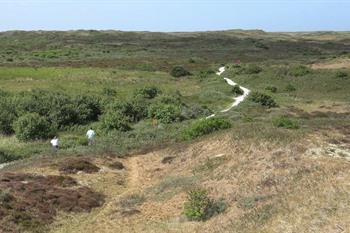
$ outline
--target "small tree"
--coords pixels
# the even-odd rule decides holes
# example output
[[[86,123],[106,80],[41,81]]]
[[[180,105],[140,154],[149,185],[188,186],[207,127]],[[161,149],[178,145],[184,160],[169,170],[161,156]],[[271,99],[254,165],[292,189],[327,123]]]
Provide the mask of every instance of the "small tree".
[[[48,121],[43,117],[36,113],[28,113],[18,118],[16,122],[14,124],[15,133],[17,138],[22,141],[26,141],[43,139],[47,139],[52,136],[54,135],[55,131],[50,125]]]
[[[178,77],[176,78],[190,75],[192,74],[183,67],[181,66],[176,66],[171,70],[170,74],[174,77]]]

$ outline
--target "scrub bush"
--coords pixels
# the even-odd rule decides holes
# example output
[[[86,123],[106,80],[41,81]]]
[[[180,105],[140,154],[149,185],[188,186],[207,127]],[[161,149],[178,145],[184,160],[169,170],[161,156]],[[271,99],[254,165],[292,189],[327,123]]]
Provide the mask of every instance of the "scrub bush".
[[[277,103],[274,100],[271,96],[258,92],[253,92],[250,96],[250,100],[263,106],[270,108],[274,107],[278,107]]]
[[[232,92],[235,96],[239,96],[244,94],[244,91],[239,87],[241,86],[236,85],[232,87]]]
[[[180,77],[191,75],[192,74],[183,67],[181,66],[176,66],[171,70],[170,74],[172,74],[170,75],[177,78]]]
[[[45,118],[36,113],[28,113],[18,118],[16,122],[14,124],[15,133],[17,138],[21,141],[27,141],[43,139],[48,139],[48,138],[53,136],[55,132],[55,130]]]
[[[110,131],[116,130],[119,131],[127,131],[131,130],[131,128],[126,117],[122,115],[118,112],[113,112],[109,111],[101,116],[100,119],[100,128],[103,132],[107,133]]]
[[[189,140],[189,139],[193,139],[199,137],[203,135],[209,134],[215,131],[217,131],[223,129],[227,129],[231,127],[231,123],[228,121],[224,119],[220,118],[211,118],[209,119],[199,120],[196,122],[186,130],[183,133],[183,138]]]
[[[181,109],[179,106],[172,104],[168,104],[156,103],[149,106],[148,111],[148,117],[159,120],[162,123],[166,124],[181,120]]]

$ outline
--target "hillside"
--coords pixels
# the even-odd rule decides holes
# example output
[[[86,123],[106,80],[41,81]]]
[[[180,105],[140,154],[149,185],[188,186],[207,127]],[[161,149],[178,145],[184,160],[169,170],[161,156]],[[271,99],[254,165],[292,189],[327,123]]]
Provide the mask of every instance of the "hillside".
[[[211,32],[171,33],[104,31],[39,31],[35,32],[13,31],[0,34],[0,232],[8,233],[31,232],[190,232],[347,232],[350,228],[350,139],[350,34],[346,32],[272,33],[256,30],[231,30]],[[96,131],[96,136],[90,146],[85,134],[90,127]],[[53,136],[58,136],[60,144],[57,152],[49,145]]]

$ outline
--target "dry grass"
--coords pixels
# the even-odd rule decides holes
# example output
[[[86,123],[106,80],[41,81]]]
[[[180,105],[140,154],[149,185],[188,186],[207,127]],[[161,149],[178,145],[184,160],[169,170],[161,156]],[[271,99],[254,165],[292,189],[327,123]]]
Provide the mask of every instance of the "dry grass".
[[[146,154],[118,160],[125,165],[125,169],[119,170],[107,168],[116,159],[95,159],[94,164],[101,168],[101,172],[94,174],[82,173],[71,176],[81,183],[106,195],[106,203],[100,208],[96,208],[89,213],[69,214],[61,214],[51,229],[51,232],[194,232],[346,232],[350,227],[350,184],[350,162],[343,158],[333,158],[322,152],[317,156],[312,156],[309,152],[309,148],[318,148],[326,145],[331,137],[341,141],[347,151],[350,147],[349,142],[343,139],[349,136],[348,129],[342,128],[331,132],[321,131],[308,136],[301,141],[294,141],[284,146],[261,140],[239,140],[230,134],[220,135],[183,147],[178,146]],[[186,200],[186,190],[193,186],[205,187],[213,199],[224,198],[228,205],[227,211],[204,222],[189,222],[182,216],[183,204]],[[58,174],[56,166],[45,164],[38,167],[22,169],[22,171],[44,174]],[[171,163],[161,163],[165,157],[172,157]]]

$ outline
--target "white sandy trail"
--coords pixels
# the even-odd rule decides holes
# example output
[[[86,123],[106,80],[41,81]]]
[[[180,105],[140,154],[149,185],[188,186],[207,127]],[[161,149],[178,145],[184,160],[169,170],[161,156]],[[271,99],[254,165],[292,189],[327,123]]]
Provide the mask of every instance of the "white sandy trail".
[[[229,108],[219,111],[223,113],[226,112],[227,112],[233,108],[233,107],[238,106],[241,102],[245,100],[245,98],[249,95],[250,91],[250,90],[244,87],[240,86],[240,87],[243,91],[243,94],[240,96],[232,98],[234,99],[234,101]],[[228,85],[233,86],[237,85],[235,82],[230,79],[224,77],[224,79],[227,83]],[[221,67],[220,67],[218,72],[216,73],[219,77],[220,76],[225,72],[225,66]],[[209,116],[208,115],[207,119],[215,116],[217,114],[213,114]]]

